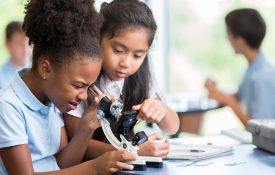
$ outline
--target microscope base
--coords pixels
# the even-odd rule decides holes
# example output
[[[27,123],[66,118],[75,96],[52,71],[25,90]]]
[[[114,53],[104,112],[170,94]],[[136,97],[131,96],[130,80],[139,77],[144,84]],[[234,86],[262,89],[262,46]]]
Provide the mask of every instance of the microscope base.
[[[148,156],[140,156],[140,159],[145,161],[146,162],[146,166],[148,167],[155,168],[161,168],[163,167],[163,163],[162,158],[158,157]]]
[[[143,156],[139,156],[139,159],[138,159],[134,161],[129,161],[126,163],[133,165],[134,165],[134,170],[137,171],[145,171],[147,167],[156,168],[161,168],[163,167],[163,163],[162,158],[158,157]]]
[[[138,159],[134,161],[127,161],[126,163],[130,164],[134,166],[134,169],[132,170],[139,171],[145,171],[146,169],[146,162],[145,161],[141,159]]]

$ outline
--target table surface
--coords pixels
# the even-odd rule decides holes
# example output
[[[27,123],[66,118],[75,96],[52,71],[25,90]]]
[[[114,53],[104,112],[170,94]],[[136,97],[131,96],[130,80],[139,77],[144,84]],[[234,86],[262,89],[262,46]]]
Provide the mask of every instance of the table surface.
[[[178,160],[174,161],[165,160],[163,168],[149,168],[145,171],[133,171],[123,172],[117,173],[121,175],[130,174],[139,174],[162,175],[183,175],[181,174],[187,175],[196,174],[211,175],[215,174],[228,175],[245,175],[243,174],[252,175],[268,175],[275,174],[275,154],[270,153],[262,150],[251,144],[243,144],[234,146],[234,151],[233,155],[224,156],[201,161],[198,162],[190,166],[185,167],[181,167],[177,166],[183,161]],[[230,163],[234,163],[234,162],[238,163],[245,162],[245,163],[233,166],[224,165]],[[212,163],[205,166],[195,166],[196,164],[199,165],[207,164],[208,163]]]
[[[199,94],[193,93],[183,92],[179,93],[172,93],[168,94],[165,96],[167,105],[170,107],[180,115],[196,113],[202,113],[211,110],[219,108],[222,107],[224,107],[217,102],[217,101],[207,98],[207,96]]]

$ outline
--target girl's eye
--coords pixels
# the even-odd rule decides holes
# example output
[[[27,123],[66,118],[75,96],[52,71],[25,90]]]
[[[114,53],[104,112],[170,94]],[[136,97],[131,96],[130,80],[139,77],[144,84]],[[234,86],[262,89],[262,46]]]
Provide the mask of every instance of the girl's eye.
[[[141,55],[134,55],[135,60],[136,59],[139,59],[143,56]]]
[[[114,53],[118,53],[118,54],[123,52],[123,50],[119,49],[114,49]]]
[[[84,88],[82,86],[78,85],[73,85],[75,89],[79,89]]]

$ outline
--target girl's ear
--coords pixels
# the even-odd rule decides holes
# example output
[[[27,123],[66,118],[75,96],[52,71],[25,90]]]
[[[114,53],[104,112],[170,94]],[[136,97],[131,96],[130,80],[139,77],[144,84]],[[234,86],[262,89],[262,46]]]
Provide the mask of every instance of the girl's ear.
[[[48,59],[43,59],[42,57],[41,61],[38,62],[38,72],[41,78],[45,80],[50,78],[52,75],[53,70],[51,64]]]

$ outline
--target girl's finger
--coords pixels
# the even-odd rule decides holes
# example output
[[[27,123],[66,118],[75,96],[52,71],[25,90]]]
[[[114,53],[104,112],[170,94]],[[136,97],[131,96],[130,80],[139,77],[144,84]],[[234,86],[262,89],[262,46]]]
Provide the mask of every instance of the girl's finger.
[[[137,159],[137,155],[126,151],[117,151],[119,152],[115,152],[117,153],[115,157],[117,158],[115,159],[119,162],[120,161],[136,160]]]
[[[146,119],[145,114],[142,110],[140,110],[137,116],[137,119],[140,119],[145,120]]]
[[[116,166],[118,166],[115,168],[124,169],[131,170],[135,167],[134,166],[123,162],[116,162]]]
[[[105,89],[103,89],[101,90],[103,94],[107,94],[107,90]]]
[[[159,151],[157,156],[164,158],[167,157],[167,156],[169,152],[169,150],[161,150]]]
[[[143,103],[140,109],[140,111],[141,111],[145,114],[149,109],[151,105],[152,104],[147,101],[143,102]]]
[[[154,120],[154,118],[153,114],[156,112],[157,112],[155,107],[151,105],[150,104],[149,108],[145,114],[145,117],[148,119]]]
[[[111,101],[115,101],[116,100],[115,96],[111,95],[108,95],[108,97]]]
[[[86,110],[86,112],[91,111],[93,111],[97,109],[99,105],[99,100],[96,96],[94,99],[94,103],[90,104]]]
[[[153,134],[151,134],[148,138],[149,141],[157,140],[161,140],[162,138],[159,134],[155,133]]]
[[[140,105],[136,105],[132,106],[132,110],[140,110],[140,109],[142,105],[143,104],[138,104]]]
[[[159,145],[161,146],[159,148],[162,150],[169,150],[170,144],[168,141],[165,141],[165,143]]]
[[[99,105],[100,101],[98,97],[95,97],[94,99],[94,103],[96,104],[97,107]]]
[[[112,174],[121,170],[120,168],[116,168],[112,167],[111,169],[110,167],[110,171]]]

